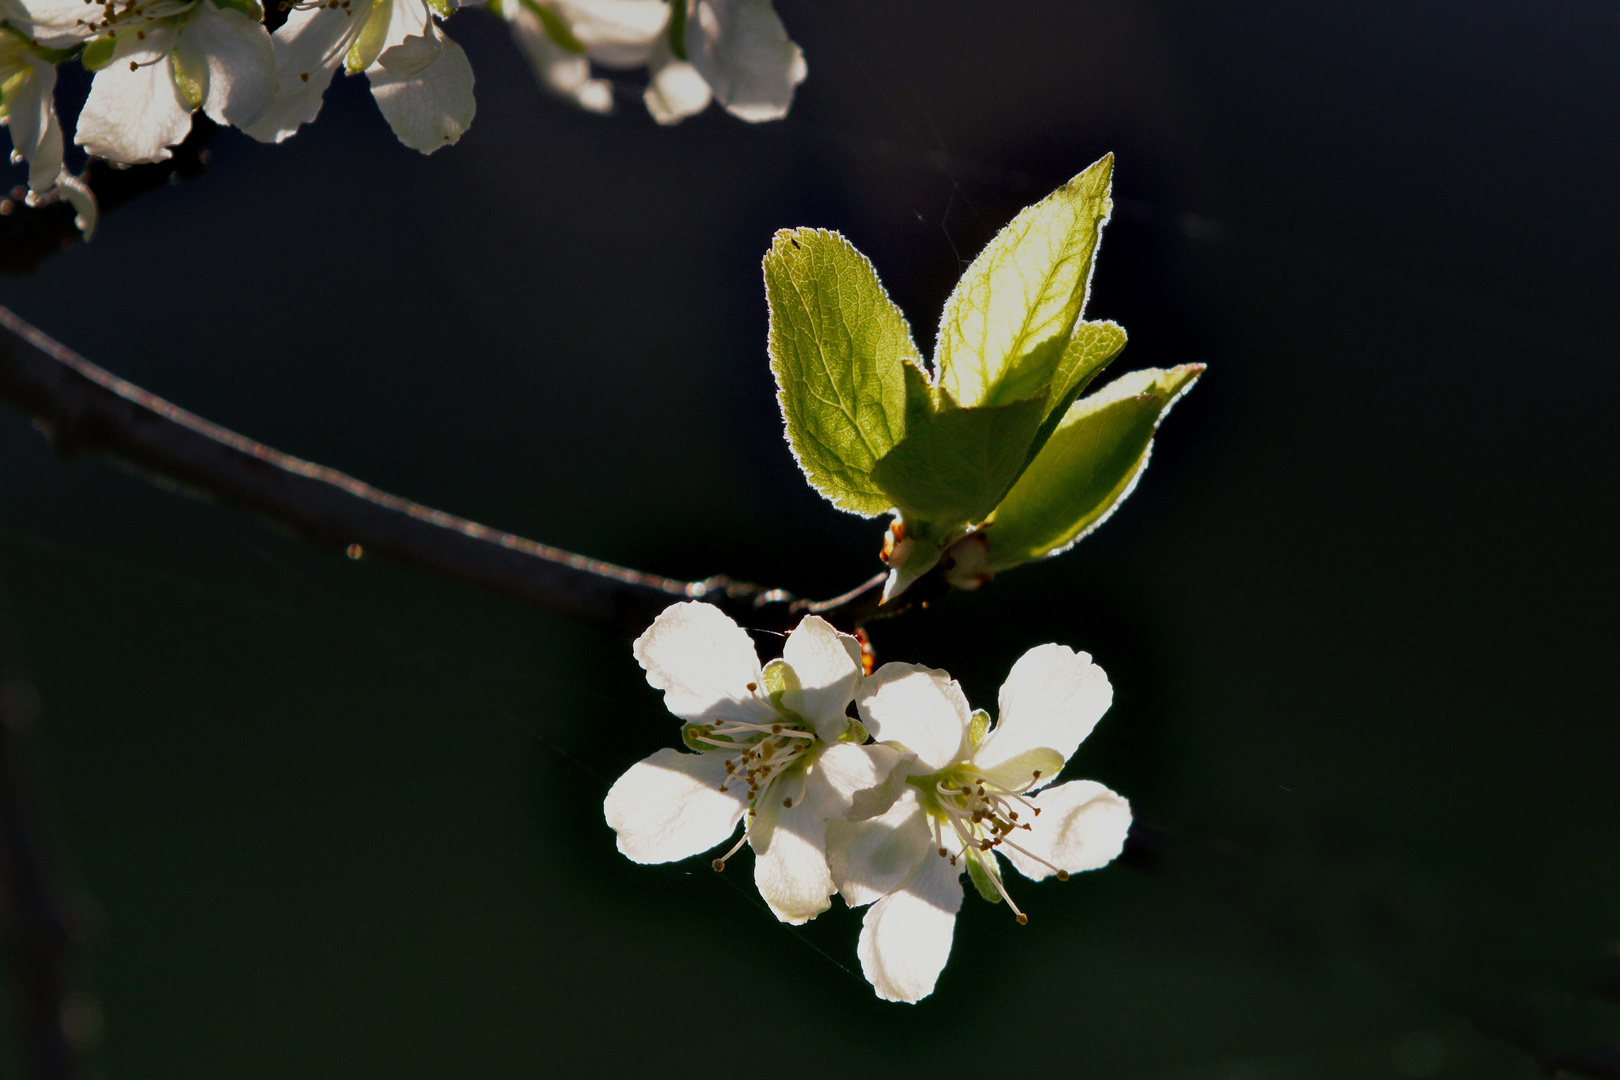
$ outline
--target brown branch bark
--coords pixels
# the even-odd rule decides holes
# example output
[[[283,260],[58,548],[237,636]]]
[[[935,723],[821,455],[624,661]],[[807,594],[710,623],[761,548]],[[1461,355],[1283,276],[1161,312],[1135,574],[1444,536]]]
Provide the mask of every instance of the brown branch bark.
[[[341,472],[288,455],[188,412],[94,365],[0,306],[0,398],[28,416],[62,455],[98,454],[177,483],[188,491],[259,515],[317,545],[367,556],[381,556],[535,604],[544,609],[629,635],[638,634],[669,604],[690,598],[715,603],[745,626],[765,630],[789,630],[806,613],[817,613],[847,630],[905,605],[880,610],[881,574],[830,600],[817,603],[721,576],[691,583],[641,572],[576,554],[479,524],[383,491]],[[909,591],[911,599],[926,598],[927,586]]]

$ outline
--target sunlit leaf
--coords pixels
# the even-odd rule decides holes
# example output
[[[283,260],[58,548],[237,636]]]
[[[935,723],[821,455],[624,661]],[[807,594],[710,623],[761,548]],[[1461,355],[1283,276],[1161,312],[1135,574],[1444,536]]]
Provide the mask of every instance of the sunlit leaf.
[[[995,511],[984,532],[989,543],[989,568],[998,570],[1062,551],[1099,525],[1132,490],[1148,460],[1156,427],[1177,399],[1189,389],[1204,367],[1195,363],[1167,370],[1149,369],[1124,375],[1090,396],[1073,403],[1046,444]]]
[[[809,482],[839,508],[870,517],[888,511],[895,502],[873,478],[873,468],[905,436],[907,412],[906,368],[920,377],[919,356],[904,317],[885,292],[870,262],[839,234],[822,230],[800,229],[778,232],[763,264],[770,312],[769,349],[790,445]]]
[[[872,478],[910,521],[931,523],[939,535],[952,526],[980,520],[993,509],[1024,468],[1027,450],[1044,413],[1045,397],[1041,396],[1008,405],[946,410],[910,427],[905,436],[872,470]]]
[[[1024,210],[995,237],[968,268],[947,301],[942,315],[935,357],[942,387],[963,407],[1006,404],[1031,397],[1049,383],[1085,305],[1096,246],[1109,215],[1112,156],[1108,154],[1042,201]]]

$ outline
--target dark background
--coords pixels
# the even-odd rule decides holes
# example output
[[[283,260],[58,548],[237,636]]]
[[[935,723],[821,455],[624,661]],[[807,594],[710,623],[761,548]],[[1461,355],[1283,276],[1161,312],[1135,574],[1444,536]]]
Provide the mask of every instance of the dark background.
[[[673,576],[728,573],[818,597],[873,573],[880,526],[835,512],[803,483],[782,440],[766,359],[760,258],[777,227],[837,227],[871,257],[925,347],[959,267],[1013,214],[1109,149],[1118,153],[1117,211],[1101,254],[1090,314],[1123,322],[1132,342],[1115,371],[1201,360],[1210,371],[1165,425],[1144,483],[1116,517],[1069,554],[872,630],[880,657],[947,667],[984,706],[1023,650],[1051,639],[1091,651],[1115,681],[1117,703],[1066,774],[1100,779],[1131,797],[1153,840],[1129,861],[1063,884],[1013,884],[1030,926],[969,895],[939,992],[915,1008],[874,1001],[853,955],[859,917],[839,905],[802,931],[775,924],[740,873],[631,865],[616,854],[599,803],[612,777],[677,734],[622,641],[450,583],[306,549],[247,518],[156,489],[100,463],[58,461],[20,416],[0,416],[0,571],[7,620],[44,704],[37,745],[66,861],[95,924],[83,987],[103,1019],[96,1068],[124,1078],[1016,1073],[1158,1080],[1538,1075],[1530,1057],[1475,1027],[1527,1022],[1569,1044],[1616,1034],[1620,1011],[1584,995],[1620,934],[1620,725],[1616,725],[1614,252],[1620,240],[1620,10],[1608,3],[1198,2],[896,3],[781,0],[811,70],[788,121],[752,128],[718,112],[660,130],[631,95],[611,119],[577,113],[538,91],[501,24],[472,12],[450,22],[479,74],[479,116],[461,144],[426,159],[394,142],[360,79],[338,79],[318,122],[279,148],[222,133],[206,175],[118,209],[94,241],[0,284],[0,301],[98,363],[209,418],[409,497],[574,550]]]

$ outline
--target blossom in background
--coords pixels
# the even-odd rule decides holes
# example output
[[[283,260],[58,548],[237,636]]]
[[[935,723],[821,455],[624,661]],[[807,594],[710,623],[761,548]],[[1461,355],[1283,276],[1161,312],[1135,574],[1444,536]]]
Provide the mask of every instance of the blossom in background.
[[[366,73],[377,104],[401,143],[426,154],[456,142],[471,124],[475,112],[473,71],[463,50],[435,23],[434,14],[448,15],[454,8],[440,0],[431,6],[423,0],[309,0],[295,5],[286,23],[273,34],[277,87],[273,102],[257,122],[241,126],[258,140],[279,143],[318,115],[324,93],[340,65],[349,74]]]
[[[768,0],[676,0],[686,6],[679,9],[664,0],[492,0],[492,4],[508,21],[543,85],[591,111],[606,112],[612,107],[612,90],[609,81],[591,76],[591,64],[610,69],[647,68],[648,83],[642,100],[659,123],[672,124],[704,110],[713,98],[734,115],[751,122],[785,117],[797,85],[807,74],[802,51],[790,38]]]
[[[848,812],[856,791],[878,787],[902,758],[892,748],[864,744],[866,733],[846,712],[863,679],[859,643],[816,616],[806,617],[786,640],[782,658],[762,668],[748,633],[712,605],[691,601],[668,607],[634,645],[651,686],[664,691],[666,708],[685,721],[682,738],[695,754],[665,748],[631,767],[608,792],[603,809],[621,852],[638,863],[669,862],[707,851],[731,837],[746,814],[748,827],[729,851],[713,861],[717,870],[747,841],[755,853],[755,881],[763,898],[781,921],[801,924],[828,908],[835,888],[827,866],[824,842],[827,820]]]
[[[85,43],[80,63],[97,74],[77,122],[75,141],[93,155],[124,164],[164,160],[190,130],[192,112],[200,108],[217,123],[240,126],[255,120],[268,106],[275,91],[274,56],[255,0],[108,0],[103,4],[78,0],[2,0],[5,20],[46,47],[64,49]]]
[[[86,186],[63,168],[63,135],[54,104],[56,66],[62,55],[35,44],[21,34],[0,23],[0,123],[6,124],[13,144],[12,161],[28,163],[28,203],[33,206],[56,191],[68,197],[77,212],[76,223],[86,238],[93,232],[97,214],[96,202]]]
[[[829,822],[826,837],[830,868],[841,894],[851,906],[873,905],[865,915],[857,952],[865,975],[883,999],[914,1002],[931,993],[947,959],[962,898],[961,873],[966,869],[985,898],[1006,902],[1020,923],[1027,921],[1007,891],[997,853],[1035,881],[1104,866],[1121,851],[1131,819],[1128,801],[1098,783],[1080,780],[1046,787],[1111,704],[1112,691],[1104,672],[1085,655],[1051,643],[1031,649],[1014,666],[1000,692],[998,721],[992,730],[987,713],[971,712],[959,685],[944,672],[907,664],[888,663],[866,681],[856,705],[873,736],[908,754],[886,783],[855,797],[849,820]]]

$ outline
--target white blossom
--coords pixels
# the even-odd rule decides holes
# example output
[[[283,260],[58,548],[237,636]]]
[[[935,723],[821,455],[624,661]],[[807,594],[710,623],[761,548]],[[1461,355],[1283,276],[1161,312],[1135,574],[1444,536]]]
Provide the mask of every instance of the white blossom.
[[[64,49],[84,42],[81,64],[97,74],[78,120],[75,141],[91,154],[122,164],[164,160],[190,130],[192,112],[200,108],[217,123],[241,126],[253,122],[268,106],[276,88],[271,40],[261,24],[262,12],[252,0],[4,0],[7,21],[45,46]]]
[[[591,74],[593,64],[609,70],[646,67],[648,82],[642,98],[651,115],[660,123],[671,124],[703,111],[713,99],[737,117],[750,121],[776,120],[787,114],[795,88],[807,73],[802,51],[789,37],[768,0],[684,0],[686,16],[679,26],[672,25],[673,6],[665,0],[496,0],[543,86],[591,111],[606,112],[612,107],[612,84]],[[673,38],[678,38],[684,57],[678,56]]]
[[[366,73],[375,101],[401,143],[426,154],[456,142],[471,125],[475,111],[473,72],[464,52],[436,23],[434,13],[447,14],[452,8],[411,0],[308,0],[295,5],[286,23],[273,34],[277,87],[273,102],[258,121],[243,128],[260,141],[281,142],[318,115],[326,89],[340,65],[350,74]]]
[[[828,908],[835,889],[824,854],[827,821],[849,811],[855,791],[879,786],[902,756],[888,747],[863,745],[866,733],[846,713],[863,677],[858,642],[812,615],[787,637],[782,658],[762,668],[749,635],[713,605],[690,601],[667,608],[634,645],[650,684],[664,691],[666,708],[685,721],[683,740],[698,753],[663,749],[631,767],[613,786],[603,804],[607,823],[616,831],[618,849],[637,863],[662,863],[688,857],[720,845],[746,816],[745,832],[713,865],[719,870],[747,842],[755,853],[755,882],[767,904],[782,922],[803,923]]]
[[[56,192],[66,196],[75,207],[78,226],[87,239],[94,230],[97,212],[94,198],[83,183],[64,169],[64,139],[53,99],[57,67],[49,52],[10,28],[0,24],[0,122],[5,124],[12,140],[12,163],[26,162],[28,167],[28,201],[32,206]]]
[[[1113,692],[1104,673],[1086,655],[1056,644],[1031,649],[1015,664],[1000,692],[998,721],[992,730],[987,713],[971,712],[959,685],[944,672],[907,664],[887,664],[866,681],[856,704],[872,735],[908,755],[885,783],[855,796],[849,818],[827,825],[829,865],[840,892],[851,906],[873,904],[864,917],[858,952],[864,973],[883,999],[914,1002],[931,993],[948,957],[963,893],[959,875],[968,870],[982,894],[1006,903],[1021,924],[1027,921],[1006,887],[998,854],[1034,881],[1104,866],[1121,851],[1132,816],[1127,801],[1097,782],[1077,781],[1047,787],[1110,705]]]

